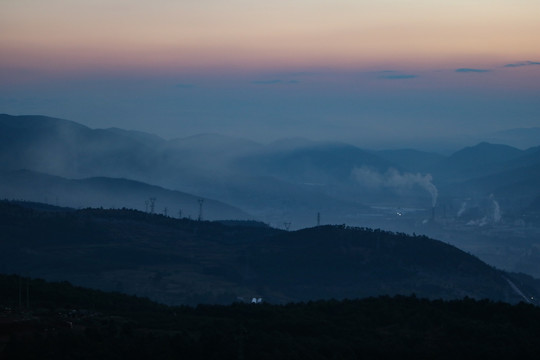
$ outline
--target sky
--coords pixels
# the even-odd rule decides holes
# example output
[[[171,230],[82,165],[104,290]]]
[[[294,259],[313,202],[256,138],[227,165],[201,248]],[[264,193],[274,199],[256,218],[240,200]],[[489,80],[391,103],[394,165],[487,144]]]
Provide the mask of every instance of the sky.
[[[0,114],[39,114],[69,119],[94,128],[118,127],[146,131],[168,138],[211,132],[269,141],[284,137],[304,137],[320,140],[343,140],[361,142],[471,135],[515,128],[540,126],[540,0],[287,0],[153,0],[0,0]]]

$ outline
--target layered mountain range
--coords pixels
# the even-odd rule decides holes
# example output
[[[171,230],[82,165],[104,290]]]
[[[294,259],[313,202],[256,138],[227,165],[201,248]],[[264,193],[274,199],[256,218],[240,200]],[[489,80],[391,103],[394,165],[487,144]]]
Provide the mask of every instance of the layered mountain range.
[[[415,179],[409,175],[428,175],[442,197],[496,196],[499,203],[520,203],[519,211],[526,210],[540,194],[540,190],[532,185],[538,182],[540,175],[540,146],[522,150],[508,146],[483,143],[460,150],[448,156],[409,149],[373,151],[342,143],[322,143],[299,139],[290,139],[264,145],[244,139],[207,134],[178,139],[166,140],[151,134],[114,128],[106,129],[91,129],[70,121],[40,116],[13,116],[0,114],[0,168],[4,173],[23,169],[71,179],[94,177],[106,177],[130,179],[201,196],[209,196],[258,213],[261,208],[282,209],[289,203],[294,222],[299,217],[298,226],[303,226],[299,212],[311,207],[313,213],[332,202],[338,206],[381,203],[382,192],[388,201],[405,206],[412,204],[430,208],[432,196],[425,188],[420,178]]]
[[[209,134],[166,140],[152,134],[120,129],[91,129],[71,121],[41,116],[13,116],[0,114],[0,197],[41,202],[62,206],[80,207],[131,208],[150,213],[149,200],[154,198],[153,212],[170,216],[212,219],[256,219],[277,227],[294,229],[321,224],[344,224],[429,235],[456,245],[499,267],[540,276],[539,260],[540,208],[540,146],[522,150],[506,145],[480,143],[447,155],[409,149],[369,150],[349,144],[316,142],[304,139],[285,139],[269,144],[261,144],[245,139]]]

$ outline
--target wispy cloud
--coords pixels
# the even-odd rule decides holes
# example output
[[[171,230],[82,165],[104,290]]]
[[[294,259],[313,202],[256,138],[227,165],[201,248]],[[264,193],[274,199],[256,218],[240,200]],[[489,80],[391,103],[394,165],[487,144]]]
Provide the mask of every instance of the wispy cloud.
[[[386,71],[381,71],[378,73],[382,74],[377,77],[381,79],[397,80],[410,79],[417,78],[418,76],[419,75],[411,74],[406,74],[400,73],[396,71],[390,70],[384,70]]]
[[[418,75],[402,74],[396,74],[394,75],[383,75],[379,76],[379,79],[396,80],[413,79],[418,77]]]
[[[288,71],[282,72],[277,72],[270,74],[266,74],[269,76],[280,78],[287,77],[285,78],[309,76],[318,75],[322,72],[322,70],[320,71],[294,71],[286,72]]]
[[[526,66],[535,65],[540,65],[540,62],[530,61],[522,61],[520,62],[512,63],[504,65],[504,67],[510,67],[510,68]]]
[[[454,70],[459,73],[484,73],[489,72],[492,70],[486,69],[485,69],[467,68],[461,68]]]
[[[273,80],[258,80],[250,82],[253,84],[260,85],[265,85],[284,84],[296,84],[300,82],[297,80],[283,80],[275,79]]]

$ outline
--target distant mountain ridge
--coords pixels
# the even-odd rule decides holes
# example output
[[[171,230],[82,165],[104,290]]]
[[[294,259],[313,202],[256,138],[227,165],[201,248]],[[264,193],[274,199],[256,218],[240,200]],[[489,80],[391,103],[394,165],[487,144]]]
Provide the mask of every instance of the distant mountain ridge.
[[[134,139],[143,143],[152,143],[157,145],[166,142],[166,140],[156,135],[144,132],[132,130],[126,130],[118,128],[113,127],[111,128],[107,128],[103,130],[114,133]]]
[[[146,173],[154,171],[155,155],[148,150],[148,146],[136,140],[104,130],[94,130],[70,121],[39,116],[25,116],[17,117],[5,115],[0,115],[0,124],[2,130],[0,134],[0,169],[7,171],[11,170],[28,169],[60,176],[71,177],[83,177],[99,175],[118,177],[125,177],[142,176]]]
[[[203,215],[204,219],[219,220],[232,219],[245,220],[252,219],[250,215],[239,209],[221,202],[177,191],[168,190],[164,188],[126,179],[99,177],[80,179],[69,179],[35,172],[27,170],[0,173],[0,198],[19,199],[46,202],[53,204],[79,208],[84,207],[131,208],[149,212],[151,208],[150,199],[154,199],[154,212],[159,213],[167,212],[169,216],[178,217],[190,217],[196,219],[199,215],[199,200],[204,200]]]
[[[285,203],[290,195],[277,193],[269,194],[265,182],[280,182],[284,188],[291,185],[305,185],[305,189],[296,189],[294,193],[302,192],[311,193],[312,186],[326,185],[318,191],[328,196],[320,198],[318,208],[330,208],[325,202],[331,197],[338,201],[349,201],[351,196],[368,199],[372,190],[364,191],[355,180],[354,171],[359,168],[368,169],[375,178],[383,176],[391,168],[403,173],[431,174],[435,185],[451,192],[465,182],[476,187],[473,191],[494,192],[494,188],[487,190],[481,184],[483,178],[498,177],[499,187],[507,187],[519,181],[507,181],[508,173],[516,169],[525,174],[540,163],[540,151],[536,148],[521,150],[505,145],[483,143],[462,149],[447,157],[441,155],[411,150],[368,151],[343,143],[319,143],[301,139],[288,139],[265,146],[248,140],[212,134],[205,134],[167,141],[147,133],[117,129],[93,130],[71,121],[40,116],[13,116],[2,114],[0,118],[0,169],[6,171],[25,169],[70,178],[106,177],[131,179],[191,193],[210,196],[237,206],[254,210],[264,205],[261,201],[279,198]],[[241,200],[233,195],[249,188],[250,195]],[[402,192],[386,194],[386,201],[403,196]],[[419,198],[421,192],[413,192],[408,195],[408,200]],[[262,187],[244,186],[248,182],[260,182]],[[538,195],[531,190],[525,196],[532,198]]]
[[[538,146],[538,139],[540,139],[540,127],[530,127],[528,128],[517,128],[505,130],[500,131],[489,134],[483,135],[484,141],[495,143],[500,143],[524,149],[536,146]]]
[[[245,171],[252,171],[261,172],[265,175],[272,175],[292,181],[314,183],[349,180],[351,170],[357,167],[364,166],[383,171],[390,167],[397,167],[397,165],[383,159],[372,153],[347,144],[330,143],[328,144],[319,144],[286,151],[279,151],[257,155],[240,159],[237,164]]]
[[[420,151],[413,149],[398,149],[396,150],[381,150],[376,152],[377,155],[392,163],[401,165],[400,166],[410,172],[416,172],[427,173],[431,172],[434,165],[443,161],[446,157],[439,154]]]
[[[457,151],[445,160],[441,161],[437,166],[437,171],[455,177],[474,177],[492,172],[500,171],[502,167],[500,165],[517,159],[526,153],[523,151],[506,145],[490,144],[485,142]]]

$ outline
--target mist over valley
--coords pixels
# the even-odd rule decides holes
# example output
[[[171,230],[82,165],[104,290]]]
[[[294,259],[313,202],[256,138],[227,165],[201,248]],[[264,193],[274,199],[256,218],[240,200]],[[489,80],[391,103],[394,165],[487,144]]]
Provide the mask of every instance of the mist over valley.
[[[1,136],[0,197],[77,208],[126,208],[173,217],[209,220],[257,220],[276,228],[292,230],[327,224],[342,224],[415,234],[424,234],[456,246],[501,269],[539,276],[540,192],[540,147],[520,149],[511,146],[482,142],[456,151],[448,155],[413,149],[371,150],[340,142],[319,142],[294,138],[263,144],[246,139],[210,134],[167,140],[144,132],[114,128],[106,129],[91,129],[71,121],[40,116],[14,116],[0,115]]]

